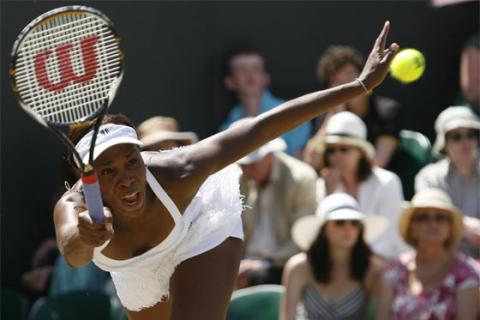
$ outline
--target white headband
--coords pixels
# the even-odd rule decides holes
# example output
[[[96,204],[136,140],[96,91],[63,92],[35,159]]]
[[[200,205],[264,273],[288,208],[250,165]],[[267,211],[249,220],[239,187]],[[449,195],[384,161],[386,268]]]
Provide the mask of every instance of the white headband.
[[[123,144],[133,144],[141,146],[143,143],[138,139],[137,134],[134,128],[124,125],[120,125],[109,123],[100,126],[97,137],[93,157],[93,161],[103,152],[114,145]],[[79,154],[84,164],[88,162],[90,144],[93,134],[93,130],[82,137],[75,147],[76,150]]]

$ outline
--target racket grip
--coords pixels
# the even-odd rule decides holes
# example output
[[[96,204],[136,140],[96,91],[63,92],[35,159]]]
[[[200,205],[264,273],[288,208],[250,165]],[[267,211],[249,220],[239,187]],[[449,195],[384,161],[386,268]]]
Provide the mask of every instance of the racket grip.
[[[93,221],[97,223],[103,223],[105,219],[103,211],[103,202],[101,196],[99,185],[95,171],[93,171],[87,174],[82,175],[82,180],[84,193],[89,214]]]

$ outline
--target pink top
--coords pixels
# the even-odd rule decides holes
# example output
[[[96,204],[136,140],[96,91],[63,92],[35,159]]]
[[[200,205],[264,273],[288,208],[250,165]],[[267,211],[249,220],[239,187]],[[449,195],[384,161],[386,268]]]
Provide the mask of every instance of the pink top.
[[[474,286],[479,286],[480,270],[478,264],[472,259],[460,253],[456,253],[456,260],[451,269],[440,284],[436,288],[425,289],[418,295],[411,292],[408,283],[408,276],[415,258],[415,254],[409,253],[401,256],[400,259],[390,264],[386,269],[384,275],[384,279],[391,283],[395,292],[395,297],[392,306],[392,319],[401,320],[407,319],[432,320],[443,320],[454,319],[457,307],[456,302],[456,290]]]

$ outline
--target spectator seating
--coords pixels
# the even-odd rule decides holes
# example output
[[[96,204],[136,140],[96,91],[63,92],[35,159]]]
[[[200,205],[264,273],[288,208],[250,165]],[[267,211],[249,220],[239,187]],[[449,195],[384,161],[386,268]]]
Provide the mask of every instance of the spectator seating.
[[[238,290],[234,292],[228,309],[227,320],[277,320],[279,317],[281,298],[284,291],[284,287],[280,285],[260,285]]]
[[[410,200],[414,193],[414,182],[416,174],[426,165],[432,162],[431,149],[431,145],[429,140],[426,136],[419,132],[407,130],[402,130],[400,133],[400,145],[389,164],[387,169],[397,174],[401,179],[405,200]]]

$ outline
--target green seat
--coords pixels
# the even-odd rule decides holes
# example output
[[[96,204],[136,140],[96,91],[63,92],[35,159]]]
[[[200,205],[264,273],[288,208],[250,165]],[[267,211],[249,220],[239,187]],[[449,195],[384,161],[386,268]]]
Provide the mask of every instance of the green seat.
[[[401,130],[400,135],[400,145],[390,162],[387,169],[397,174],[401,179],[405,200],[410,200],[414,193],[414,182],[416,174],[420,171],[420,169],[431,162],[431,145],[429,139],[424,135],[422,133],[408,130]]]
[[[227,320],[277,320],[279,317],[281,298],[284,291],[284,287],[280,285],[259,285],[252,287],[238,290],[233,293],[231,301],[229,305],[227,316]]]
[[[89,291],[77,291],[63,294],[49,298],[39,309],[32,319],[37,320],[79,320],[83,319],[96,320],[116,320],[123,319],[123,308],[117,300],[101,292]]]
[[[0,314],[0,319],[24,320],[26,318],[28,310],[28,302],[26,298],[22,295],[15,291],[7,288],[2,288],[0,293],[1,297]]]

